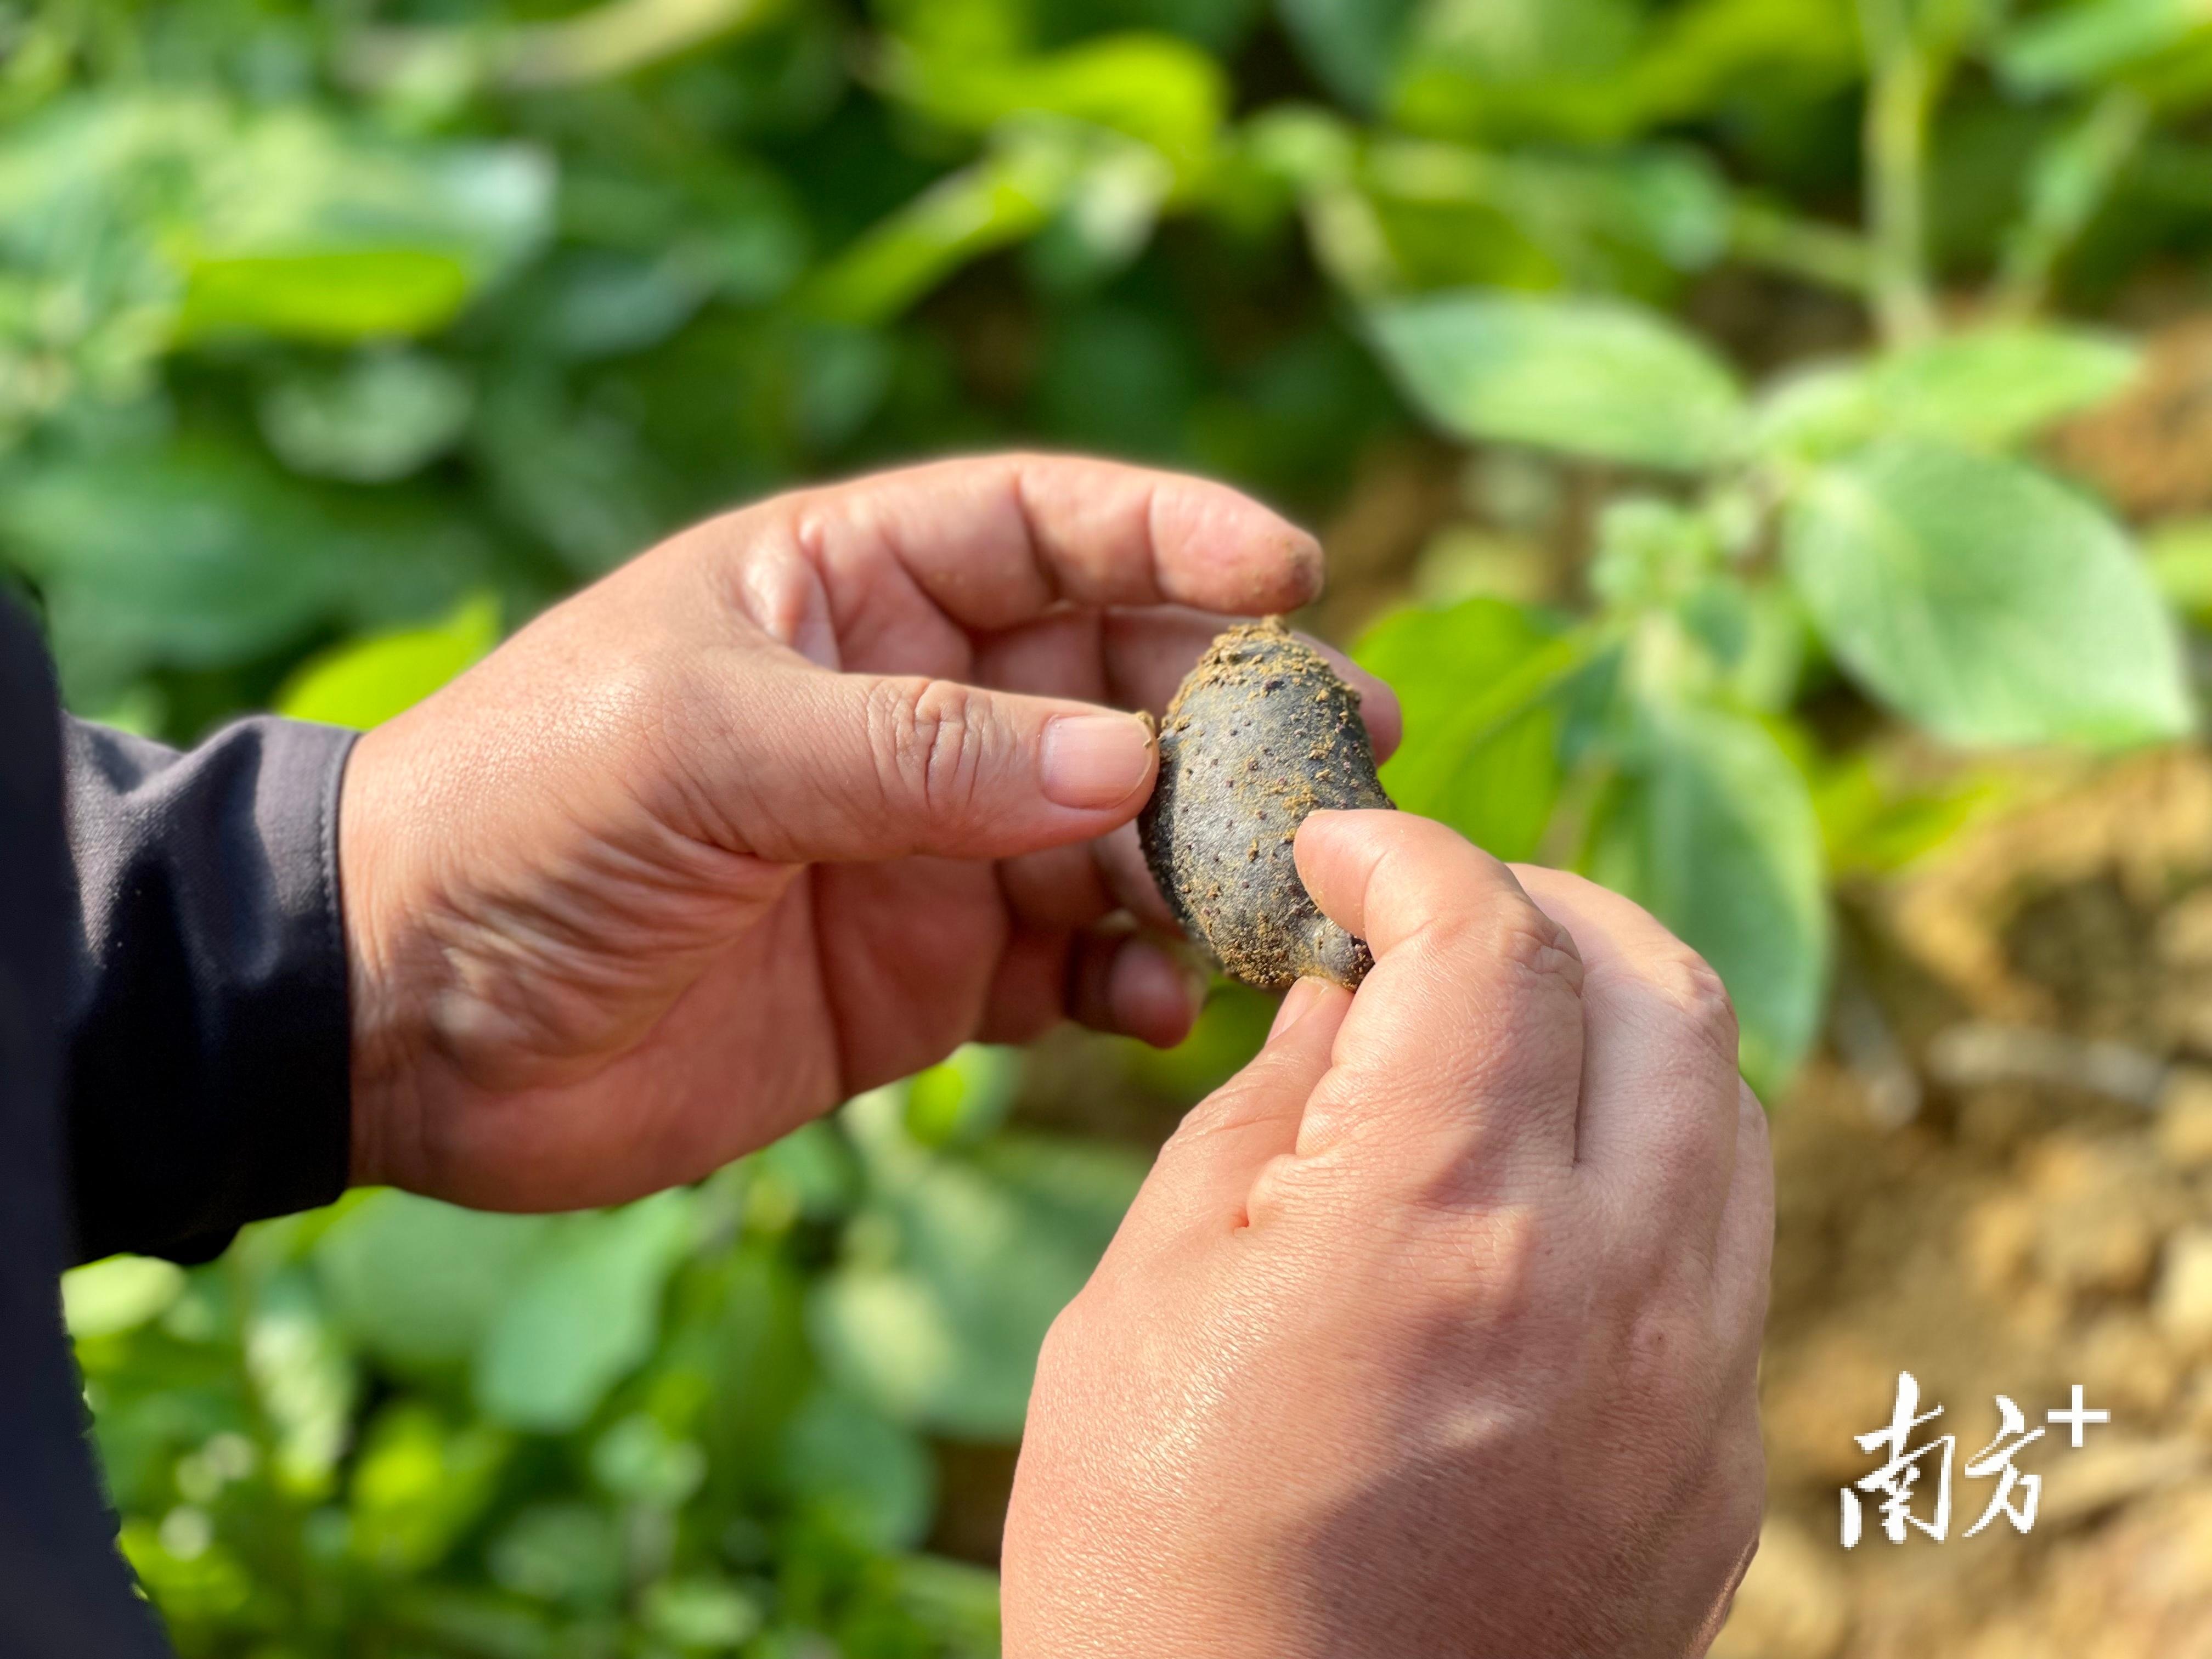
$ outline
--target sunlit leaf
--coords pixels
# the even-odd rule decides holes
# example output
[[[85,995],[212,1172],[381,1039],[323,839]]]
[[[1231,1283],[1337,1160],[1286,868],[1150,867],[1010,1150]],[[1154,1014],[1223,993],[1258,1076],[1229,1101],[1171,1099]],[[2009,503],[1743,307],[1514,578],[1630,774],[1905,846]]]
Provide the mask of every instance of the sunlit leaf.
[[[942,1063],[917,1074],[907,1083],[904,1116],[906,1131],[923,1145],[938,1146],[978,1142],[1000,1126],[1018,1091],[1023,1072],[1020,1051],[1013,1048],[973,1043],[964,1045]]]
[[[2014,443],[2065,416],[2094,406],[2120,392],[2136,374],[2142,357],[2130,343],[2111,334],[2044,325],[2024,325],[1978,330],[1949,336],[1881,358],[1871,371],[1870,388],[1891,430],[1902,428],[1970,444],[1998,447]]]
[[[2089,503],[2017,462],[1899,437],[1819,472],[1790,511],[1784,543],[1785,568],[1832,651],[1874,693],[1942,738],[1961,744],[2018,744],[2066,739],[2125,744],[2184,734],[2196,720],[2174,626],[2124,532]]]
[[[337,1330],[324,1310],[309,1275],[295,1267],[278,1273],[258,1296],[246,1332],[245,1359],[256,1395],[276,1431],[277,1473],[288,1486],[301,1494],[318,1495],[325,1490],[350,1435],[359,1380]]]
[[[944,55],[894,59],[894,89],[939,121],[975,131],[986,131],[1011,117],[1042,113],[1108,128],[1148,144],[1166,158],[1180,177],[1190,177],[1206,164],[1228,106],[1228,88],[1220,66],[1191,44],[1172,36],[1130,33],[1092,38],[1054,53],[1034,57],[995,58]]]
[[[1355,652],[1362,664],[1393,685],[1405,714],[1405,742],[1382,772],[1385,787],[1402,808],[1445,821],[1501,859],[1525,859],[1536,852],[1557,799],[1560,780],[1557,683],[1537,678],[1510,706],[1492,705],[1492,693],[1517,672],[1540,668],[1559,631],[1537,613],[1502,600],[1476,598],[1445,611],[1405,610],[1387,617],[1364,636]]]
[[[1820,829],[1802,777],[1762,724],[1720,708],[1650,696],[1640,702],[1622,779],[1595,836],[1588,866],[1593,877],[1633,896],[1704,957],[1725,982],[1739,1017],[1741,1065],[1747,1078],[1771,1098],[1783,1086],[1818,1032],[1826,981],[1829,933]]]
[[[2175,520],[2154,527],[2148,534],[2145,556],[2151,578],[2166,601],[2201,628],[2212,623],[2212,520],[2193,518]]]
[[[416,1573],[439,1562],[491,1501],[511,1448],[510,1438],[489,1425],[477,1424],[454,1428],[422,1403],[403,1401],[383,1410],[372,1424],[351,1473],[349,1547],[357,1558],[388,1572]]]
[[[306,663],[278,692],[273,706],[291,718],[364,729],[380,724],[437,690],[490,651],[500,639],[498,603],[489,595],[477,595],[430,627],[378,634],[325,653]]]
[[[475,1394],[480,1407],[495,1421],[536,1433],[563,1433],[586,1421],[611,1387],[647,1357],[659,1329],[660,1289],[691,1233],[690,1195],[678,1189],[613,1212],[564,1218],[533,1254],[511,1293],[490,1320],[475,1358]]]
[[[71,1269],[62,1276],[62,1293],[64,1317],[70,1336],[77,1340],[119,1334],[137,1328],[165,1311],[185,1289],[185,1272],[169,1261],[149,1257],[117,1255]]]
[[[810,1326],[834,1378],[903,1423],[973,1438],[1005,1439],[1019,1433],[1038,1347],[1051,1321],[1085,1281],[1142,1177],[1141,1164],[1115,1149],[1025,1138],[1000,1138],[964,1153],[933,1152],[914,1141],[903,1127],[903,1104],[896,1090],[878,1091],[848,1106],[846,1116],[868,1168],[874,1202],[854,1227],[872,1244],[818,1285],[809,1310]]]
[[[1656,313],[1613,301],[1459,292],[1377,306],[1369,315],[1373,335],[1386,362],[1415,404],[1445,428],[1467,438],[1530,444],[1583,456],[1670,470],[1694,471],[1715,465],[1733,454],[1743,436],[1747,411],[1728,368],[1701,343]]]
[[[261,429],[274,453],[295,471],[362,483],[383,483],[409,476],[447,450],[460,435],[473,405],[473,392],[465,375],[441,360],[416,352],[377,351],[355,358],[333,372],[305,372],[289,376],[270,387],[258,403]]]
[[[2126,70],[2183,43],[2205,28],[2206,15],[2198,0],[2088,0],[2080,3],[2039,11],[2014,26],[1999,46],[1997,64],[2007,82],[2023,90],[2036,91],[2069,87]]]
[[[331,1312],[354,1341],[386,1363],[410,1369],[459,1365],[473,1354],[496,1315],[510,1302],[526,1266],[554,1224],[550,1218],[466,1210],[405,1193],[388,1191],[372,1194],[337,1218],[314,1247],[313,1262]]]

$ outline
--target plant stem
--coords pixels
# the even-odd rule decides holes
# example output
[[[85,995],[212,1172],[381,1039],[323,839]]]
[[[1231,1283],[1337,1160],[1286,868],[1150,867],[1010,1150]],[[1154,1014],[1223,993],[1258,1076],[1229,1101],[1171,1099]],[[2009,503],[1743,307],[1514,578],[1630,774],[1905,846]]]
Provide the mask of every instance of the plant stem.
[[[1884,343],[1895,346],[1925,338],[1935,331],[1936,315],[1926,260],[1925,184],[1927,130],[1935,80],[1931,64],[1915,37],[1903,0],[1859,0],[1859,12],[1871,70],[1863,132],[1868,218],[1873,242],[1875,304]]]
[[[2027,210],[2008,241],[1991,309],[2000,315],[2024,319],[2044,306],[2055,268],[2106,202],[2116,178],[2137,151],[2149,124],[2149,107],[2142,95],[2129,87],[2108,88],[2079,124],[2063,134],[2039,156],[2029,179]]]
[[[1765,201],[1745,198],[1733,206],[1729,225],[1729,252],[1741,259],[1863,299],[1869,298],[1873,280],[1874,254],[1867,240],[1855,231],[1802,216]]]

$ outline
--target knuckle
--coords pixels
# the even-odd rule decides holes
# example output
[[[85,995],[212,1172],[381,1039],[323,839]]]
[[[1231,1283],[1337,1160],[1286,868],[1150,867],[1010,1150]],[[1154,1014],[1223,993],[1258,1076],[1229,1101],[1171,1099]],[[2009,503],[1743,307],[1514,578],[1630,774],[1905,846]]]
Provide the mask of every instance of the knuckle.
[[[908,800],[918,801],[931,817],[962,817],[973,809],[981,790],[988,737],[981,701],[972,690],[951,681],[912,678],[884,679],[871,689],[866,712],[870,744],[885,785]]]
[[[1665,952],[1644,966],[1644,976],[1652,992],[1684,1032],[1703,1047],[1725,1055],[1732,1068],[1735,1060],[1740,1031],[1734,1001],[1722,977],[1700,955],[1684,945]]]
[[[1569,933],[1531,902],[1516,899],[1480,913],[1437,917],[1425,928],[1430,951],[1439,957],[1487,963],[1511,993],[1547,993],[1562,985],[1578,996],[1583,981],[1583,963]]]

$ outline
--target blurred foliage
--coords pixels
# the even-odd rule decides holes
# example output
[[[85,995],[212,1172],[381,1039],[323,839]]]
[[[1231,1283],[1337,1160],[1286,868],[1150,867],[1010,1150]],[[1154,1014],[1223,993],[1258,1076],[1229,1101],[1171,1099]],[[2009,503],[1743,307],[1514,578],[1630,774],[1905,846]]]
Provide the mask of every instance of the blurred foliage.
[[[1905,863],[1951,834],[1997,787],[1972,766],[1931,784],[1892,764],[1890,738],[1956,750],[2160,741],[2197,724],[2176,619],[2212,620],[2212,533],[2201,520],[2154,527],[2147,560],[2106,507],[2039,464],[2038,438],[2131,378],[2136,343],[2087,324],[2143,272],[2199,265],[2212,202],[2212,26],[2195,0],[0,0],[0,556],[46,617],[75,708],[182,741],[252,706],[367,726],[430,692],[539,608],[687,519],[794,481],[940,451],[1020,441],[1094,448],[1222,474],[1311,516],[1342,503],[1366,456],[1441,440],[1466,447],[1460,513],[1359,649],[1401,688],[1410,735],[1388,782],[1502,854],[1574,862],[1643,899],[1714,960],[1736,994],[1753,1080],[1778,1088],[1821,1026],[1832,881]],[[188,1655],[954,1655],[995,1649],[988,1576],[928,1554],[936,1438],[1003,1441],[1018,1430],[1038,1337],[1102,1248],[1139,1170],[1128,1154],[1006,1128],[1018,1058],[974,1048],[687,1191],[596,1216],[485,1218],[383,1192],[255,1231],[205,1269],[119,1259],[77,1271],[64,1287],[130,1553]],[[1264,1003],[1226,994],[1178,1054],[1129,1060],[1130,1087],[1185,1102],[1233,1068],[1265,1030]],[[1715,325],[1714,294],[1763,294],[1849,325],[1816,353]]]

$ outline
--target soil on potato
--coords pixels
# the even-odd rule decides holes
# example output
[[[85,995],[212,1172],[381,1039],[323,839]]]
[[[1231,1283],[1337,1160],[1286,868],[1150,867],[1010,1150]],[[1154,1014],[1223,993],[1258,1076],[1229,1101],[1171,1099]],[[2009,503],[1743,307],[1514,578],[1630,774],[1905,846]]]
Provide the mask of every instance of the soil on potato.
[[[1365,945],[1321,915],[1297,874],[1292,849],[1297,827],[1313,811],[1388,807],[1356,695],[1324,658],[1273,618],[1230,628],[1216,639],[1182,683],[1160,723],[1158,783],[1139,822],[1147,863],[1169,903],[1190,933],[1234,976],[1261,989],[1282,989],[1310,974],[1355,988],[1373,962]]]

